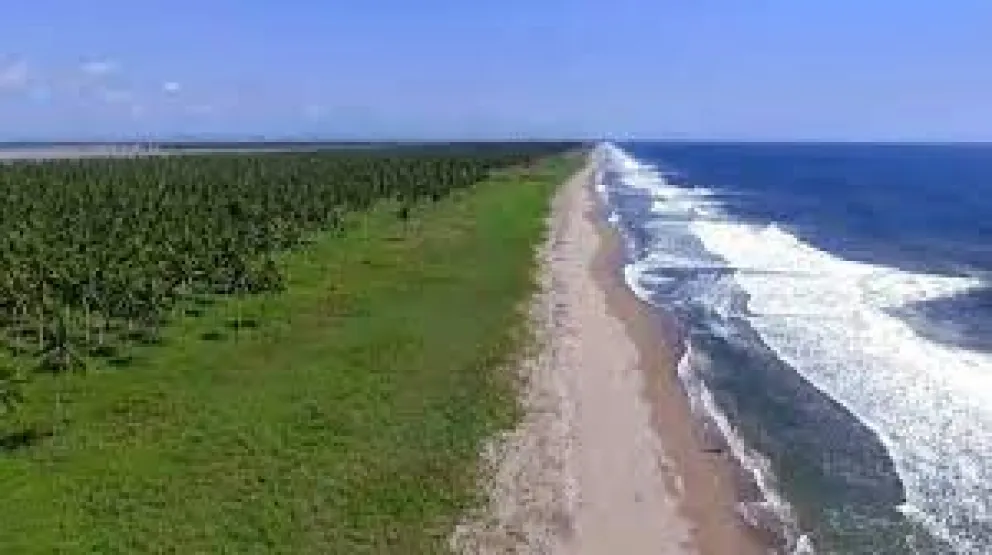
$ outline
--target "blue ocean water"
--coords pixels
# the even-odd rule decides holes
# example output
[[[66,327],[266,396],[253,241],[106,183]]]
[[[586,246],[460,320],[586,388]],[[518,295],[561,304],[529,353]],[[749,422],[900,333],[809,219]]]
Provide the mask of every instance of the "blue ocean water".
[[[671,316],[683,333],[680,376],[696,407],[725,432],[730,450],[750,472],[759,495],[741,504],[745,513],[765,524],[780,522],[788,551],[812,548],[821,553],[992,553],[992,145],[713,144],[633,143],[599,146],[598,188],[614,222],[627,240],[626,281],[639,296]]]

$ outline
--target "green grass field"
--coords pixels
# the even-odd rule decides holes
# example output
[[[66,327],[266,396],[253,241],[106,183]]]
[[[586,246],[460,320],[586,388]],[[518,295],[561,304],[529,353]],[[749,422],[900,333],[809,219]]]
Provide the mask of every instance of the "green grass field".
[[[482,439],[513,423],[516,409],[512,377],[505,367],[524,339],[522,305],[533,289],[534,249],[542,237],[551,192],[580,162],[574,155],[502,175],[436,203],[419,206],[403,221],[387,203],[368,215],[353,216],[344,233],[321,235],[309,248],[285,255],[289,287],[281,293],[217,301],[199,317],[183,319],[165,329],[163,345],[135,347],[129,364],[96,366],[83,375],[68,373],[40,377],[29,382],[21,411],[4,417],[4,430],[39,429],[43,435],[21,445],[9,432],[0,451],[0,553],[432,553],[443,551],[454,523],[466,508],[477,502],[477,458]]]

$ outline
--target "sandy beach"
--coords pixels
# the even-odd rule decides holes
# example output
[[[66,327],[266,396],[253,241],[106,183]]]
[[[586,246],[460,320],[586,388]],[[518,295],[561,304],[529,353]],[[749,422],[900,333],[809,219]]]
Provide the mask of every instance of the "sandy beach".
[[[519,369],[526,417],[516,429],[492,442],[484,454],[488,467],[490,505],[458,527],[451,543],[461,553],[658,554],[750,555],[767,552],[757,536],[745,526],[735,512],[736,490],[733,465],[699,434],[664,340],[663,323],[627,289],[617,271],[622,253],[618,239],[598,213],[591,163],[561,188],[553,205],[548,238],[541,255],[541,291],[533,301],[531,315],[537,341]]]

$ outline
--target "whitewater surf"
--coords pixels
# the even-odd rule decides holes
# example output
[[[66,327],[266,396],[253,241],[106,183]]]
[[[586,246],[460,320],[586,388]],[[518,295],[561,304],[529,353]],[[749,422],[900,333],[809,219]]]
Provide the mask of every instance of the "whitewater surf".
[[[733,453],[762,492],[761,510],[774,512],[795,550],[821,544],[826,552],[865,553],[992,553],[992,354],[933,339],[901,315],[913,307],[971,295],[988,287],[980,275],[919,271],[853,258],[812,245],[790,229],[790,217],[741,217],[739,207],[767,201],[768,191],[708,184],[678,166],[680,151],[669,157],[662,146],[600,144],[597,190],[627,245],[626,282],[639,297],[673,317],[684,331],[680,375],[697,408],[718,425]],[[799,164],[809,152],[720,153],[699,145],[708,163],[732,166],[749,155],[764,164]]]

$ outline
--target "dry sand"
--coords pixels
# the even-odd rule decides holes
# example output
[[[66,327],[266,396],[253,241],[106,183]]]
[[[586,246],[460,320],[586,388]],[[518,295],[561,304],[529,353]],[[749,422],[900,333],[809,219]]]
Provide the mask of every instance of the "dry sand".
[[[713,453],[697,435],[688,401],[682,393],[657,320],[626,288],[615,271],[620,244],[598,215],[595,194],[591,188],[592,170],[589,166],[569,180],[555,198],[548,240],[541,252],[541,291],[532,304],[532,318],[537,342],[520,367],[525,418],[516,429],[490,443],[483,455],[488,468],[490,504],[457,528],[451,546],[459,553],[509,553],[637,555],[654,554],[750,555],[764,552],[756,536],[748,531],[736,515],[734,470],[721,453]]]

